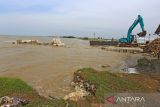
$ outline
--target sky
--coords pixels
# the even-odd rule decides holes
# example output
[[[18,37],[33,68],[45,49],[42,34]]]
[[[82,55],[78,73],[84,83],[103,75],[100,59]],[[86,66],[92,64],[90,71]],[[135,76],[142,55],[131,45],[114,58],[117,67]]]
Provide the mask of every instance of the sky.
[[[118,37],[126,36],[129,28],[137,17],[138,13],[142,16],[144,20],[145,28],[147,32],[153,34],[160,23],[160,14],[158,14],[160,10],[160,0],[0,0],[0,35],[22,35],[45,36],[60,36],[64,35],[83,36],[87,36],[92,37],[94,32],[97,34],[95,35],[107,38],[113,37],[117,38]],[[141,30],[139,24],[133,32],[133,34],[138,34]]]

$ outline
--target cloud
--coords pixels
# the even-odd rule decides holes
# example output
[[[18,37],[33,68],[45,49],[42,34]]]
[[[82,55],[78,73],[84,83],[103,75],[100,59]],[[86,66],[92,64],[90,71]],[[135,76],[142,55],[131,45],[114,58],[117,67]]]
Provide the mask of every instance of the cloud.
[[[58,2],[55,1],[54,3],[54,0],[52,0],[52,2],[48,0],[48,2],[46,2],[43,0],[13,0],[15,1],[11,0],[6,0],[4,1],[0,1],[0,14],[4,14],[17,13],[25,14],[26,13],[42,13],[52,11],[52,9],[56,8]]]
[[[159,19],[160,15],[157,13],[160,9],[158,5],[160,2],[159,0],[146,1],[146,0],[107,0],[13,0],[7,0],[3,1],[0,1],[0,34],[17,34],[40,35],[49,35],[54,33],[61,35],[75,35],[75,34],[79,35],[90,36],[95,32],[101,36],[120,37],[123,35],[125,36],[129,27],[138,15],[140,13],[143,17],[145,22],[145,26],[149,33],[153,33],[156,28],[160,22]],[[135,29],[133,33],[140,31],[139,25],[136,30]]]

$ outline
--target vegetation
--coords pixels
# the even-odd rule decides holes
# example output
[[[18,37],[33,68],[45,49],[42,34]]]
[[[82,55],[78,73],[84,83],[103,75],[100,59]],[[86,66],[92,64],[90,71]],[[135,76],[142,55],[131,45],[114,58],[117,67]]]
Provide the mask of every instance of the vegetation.
[[[62,36],[62,38],[77,38],[74,36]]]
[[[87,102],[81,101],[83,102],[76,102],[68,101],[68,102],[62,99],[55,99],[57,98],[50,100],[38,95],[38,94],[32,87],[28,85],[23,81],[19,79],[15,78],[12,78],[0,77],[0,97],[5,96],[11,96],[9,97],[16,96],[25,99],[29,100],[29,104],[28,104],[24,107],[65,107],[67,103],[71,106],[68,107],[75,107],[78,105],[86,104],[90,105],[92,103],[103,103],[105,95],[108,94],[116,93],[131,92],[131,93],[136,92],[156,92],[159,87],[159,83],[155,82],[155,80],[158,81],[158,78],[157,80],[152,78],[148,75],[138,74],[125,74],[115,73],[111,73],[107,71],[97,71],[91,68],[84,68],[77,71],[84,79],[86,81],[89,83],[94,84],[96,87],[96,91],[95,96],[87,96],[86,101]],[[147,79],[144,81],[141,80],[145,78]]]
[[[95,96],[96,102],[103,102],[104,100],[104,95],[106,95],[108,93],[114,93],[119,92],[117,93],[124,92],[139,92],[144,90],[144,87],[141,85],[130,80],[126,80],[125,78],[118,76],[120,75],[115,74],[105,71],[98,72],[95,70],[91,68],[83,68],[85,69],[81,69],[77,71],[81,71],[81,75],[85,78],[85,80],[96,85],[97,87],[97,88]],[[91,99],[90,97],[87,99]]]
[[[0,91],[1,89],[0,93],[0,97],[7,95],[9,95],[15,93],[33,93],[33,91],[32,87],[28,86],[25,82],[21,81],[20,79],[10,78],[1,77],[0,80]]]
[[[80,37],[77,39],[88,40],[92,40],[92,38],[84,37]]]
[[[22,98],[29,100],[29,104],[28,104],[24,107],[65,107],[66,103],[63,99],[58,99],[50,100],[40,96],[38,94],[35,90],[33,90],[31,86],[27,85],[24,81],[21,80],[16,78],[12,78],[0,77],[0,97],[6,96],[10,96],[10,97],[14,96]]]

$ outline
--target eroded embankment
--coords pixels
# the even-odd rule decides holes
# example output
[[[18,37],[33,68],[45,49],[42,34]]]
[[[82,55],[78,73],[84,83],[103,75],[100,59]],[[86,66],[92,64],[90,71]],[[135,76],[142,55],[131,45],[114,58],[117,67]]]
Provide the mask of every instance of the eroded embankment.
[[[97,104],[104,103],[104,96],[108,93],[121,93],[125,92],[129,93],[138,92],[146,93],[151,92],[159,92],[160,86],[160,80],[152,77],[153,76],[142,74],[136,74],[118,73],[111,73],[107,71],[97,71],[93,69],[89,68],[85,68],[79,70],[74,73],[74,76],[72,84],[75,88],[75,92],[70,93],[70,94],[65,97],[66,100],[70,100],[76,102],[77,104],[82,103],[83,103],[83,101],[87,102],[92,105]]]
[[[69,107],[69,106],[82,107],[87,105],[87,107],[93,107],[100,106],[104,104],[105,96],[108,93],[122,93],[128,92],[126,93],[141,92],[146,93],[151,92],[155,93],[156,92],[160,92],[160,80],[159,75],[156,75],[156,79],[154,75],[141,74],[137,74],[117,73],[111,73],[107,71],[97,71],[91,68],[82,68],[84,69],[77,70],[74,74],[73,79],[72,86],[75,87],[75,91],[66,96],[65,96],[64,100],[62,99],[58,99],[53,96],[50,100],[45,98],[38,95],[38,93],[25,83],[18,79],[12,78],[0,78],[0,88],[1,92],[0,93],[0,97],[6,96],[13,97],[17,97],[29,101],[27,105],[25,106],[30,107],[35,107],[38,105],[42,105],[52,107],[52,106]]]

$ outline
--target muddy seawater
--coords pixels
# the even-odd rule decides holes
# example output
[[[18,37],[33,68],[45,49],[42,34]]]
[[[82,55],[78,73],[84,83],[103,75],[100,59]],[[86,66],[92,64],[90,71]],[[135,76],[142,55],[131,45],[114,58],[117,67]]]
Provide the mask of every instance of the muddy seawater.
[[[104,51],[97,47],[90,47],[89,45],[89,41],[77,39],[68,39],[63,38],[60,40],[66,44],[66,46],[64,47],[57,47],[37,45],[22,45],[12,44],[12,42],[18,39],[34,39],[38,40],[42,42],[51,42],[52,38],[53,37],[41,37],[37,36],[33,37],[29,36],[0,36],[0,76],[11,77],[17,77],[25,81],[40,93],[41,95],[46,96],[51,96],[62,97],[71,92],[70,83],[73,77],[73,73],[77,70],[86,67],[91,67],[98,70],[105,70],[113,72],[118,72],[121,68],[122,63],[128,56],[128,58],[132,57],[132,59],[139,58],[139,55],[132,55],[125,53],[121,53],[108,51]]]

